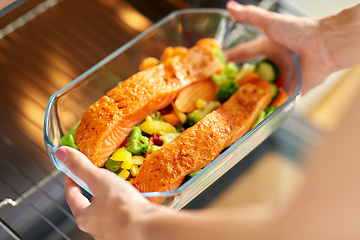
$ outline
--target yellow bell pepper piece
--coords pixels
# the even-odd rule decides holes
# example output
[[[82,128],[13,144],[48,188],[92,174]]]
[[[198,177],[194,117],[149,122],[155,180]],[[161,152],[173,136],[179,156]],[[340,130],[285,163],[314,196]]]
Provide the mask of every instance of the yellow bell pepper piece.
[[[111,155],[110,159],[114,160],[115,161],[130,161],[132,156],[132,154],[128,151],[124,148],[126,147],[122,147],[118,149]]]
[[[137,176],[139,172],[139,168],[135,165],[133,165],[130,170],[131,175],[134,177],[136,177]]]
[[[144,160],[144,157],[142,156],[132,156],[131,162],[132,161],[134,165],[142,165]]]
[[[124,169],[117,175],[119,176],[125,180],[130,176],[130,172],[128,170]]]
[[[172,125],[166,122],[162,121],[160,121],[152,120],[150,116],[148,116],[145,121],[141,124],[139,126],[142,131],[148,134],[152,134],[156,133],[161,135],[165,133],[173,133],[177,132],[176,128]]]
[[[123,161],[121,165],[122,170],[123,169],[127,169],[128,170],[133,166],[133,162],[131,161]]]

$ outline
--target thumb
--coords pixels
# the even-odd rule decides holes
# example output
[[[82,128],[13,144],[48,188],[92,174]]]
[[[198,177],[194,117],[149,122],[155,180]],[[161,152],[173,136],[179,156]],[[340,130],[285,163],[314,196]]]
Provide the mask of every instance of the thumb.
[[[260,29],[271,41],[292,51],[297,52],[301,50],[303,46],[314,34],[317,24],[316,20],[309,18],[299,17],[291,15],[286,15],[268,11],[252,5],[242,5],[234,1],[229,1],[227,4],[227,8],[233,18],[238,21],[248,23]]]
[[[60,147],[56,152],[56,157],[63,162],[64,165],[74,174],[86,183],[90,189],[94,194],[102,189],[102,183],[108,177],[107,171],[99,168],[94,165],[84,154],[77,150],[69,147]]]
[[[87,184],[90,189],[95,196],[105,196],[108,190],[113,187],[121,191],[127,199],[142,199],[139,191],[121,178],[112,172],[106,169],[96,167],[84,154],[77,150],[69,147],[60,147],[56,152],[56,157],[63,162],[64,165],[74,174]]]
[[[238,21],[248,23],[253,25],[263,30],[268,28],[272,21],[276,18],[277,14],[252,5],[242,5],[232,0],[227,3],[227,8],[233,18]]]

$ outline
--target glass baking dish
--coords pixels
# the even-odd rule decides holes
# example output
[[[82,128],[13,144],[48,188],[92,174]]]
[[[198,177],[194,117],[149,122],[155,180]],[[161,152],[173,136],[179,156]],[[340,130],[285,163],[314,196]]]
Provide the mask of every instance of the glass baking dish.
[[[56,93],[49,99],[44,122],[44,139],[47,151],[53,164],[60,170],[69,176],[83,188],[90,193],[90,189],[83,181],[73,174],[56,158],[55,153],[60,144],[60,138],[66,133],[80,120],[85,110],[121,81],[126,79],[138,71],[138,67],[143,58],[150,56],[160,58],[163,51],[167,46],[180,46],[191,47],[201,38],[212,37],[220,41],[225,49],[253,40],[262,34],[255,28],[249,25],[232,21],[227,11],[220,9],[190,9],[173,12],[150,28],[111,54]],[[142,193],[144,197],[162,199],[162,204],[174,209],[180,209],[225,173],[270,135],[293,111],[296,101],[300,95],[301,83],[300,65],[296,54],[286,51],[290,57],[286,64],[288,74],[284,78],[284,88],[289,97],[287,101],[259,124],[255,127],[195,176],[175,190],[163,192]]]

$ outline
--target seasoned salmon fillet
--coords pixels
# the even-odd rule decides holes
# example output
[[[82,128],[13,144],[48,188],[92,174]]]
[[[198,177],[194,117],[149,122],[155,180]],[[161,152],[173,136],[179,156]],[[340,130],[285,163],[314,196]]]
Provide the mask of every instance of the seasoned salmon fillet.
[[[204,167],[214,160],[225,147],[231,145],[245,134],[249,130],[256,120],[261,111],[265,109],[271,101],[270,87],[268,83],[263,82],[254,84],[249,83],[244,85],[236,92],[218,109],[208,114],[199,122],[186,130],[178,137],[165,146],[152,153],[144,160],[144,164],[135,180],[135,187],[142,192],[167,191],[176,189],[183,183],[185,176]]]
[[[113,89],[95,103],[83,114],[80,125],[76,128],[75,141],[81,150],[97,167],[102,167],[107,159],[121,144],[130,133],[133,127],[140,123],[146,116],[167,106],[175,99],[181,89],[194,82],[204,80],[208,78],[215,73],[223,69],[223,65],[212,51],[211,46],[207,45],[200,45],[190,49],[182,48],[168,48],[169,53],[164,58],[163,63],[146,69],[135,74]]]

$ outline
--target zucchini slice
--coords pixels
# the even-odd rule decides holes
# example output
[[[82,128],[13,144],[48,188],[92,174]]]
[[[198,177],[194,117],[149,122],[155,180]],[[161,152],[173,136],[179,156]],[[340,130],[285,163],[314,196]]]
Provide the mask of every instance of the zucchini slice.
[[[278,96],[279,92],[279,88],[273,83],[269,84],[271,85],[271,90],[272,100],[273,100]]]
[[[259,74],[264,81],[271,82],[271,83],[275,81],[279,76],[279,70],[275,64],[272,61],[268,60],[263,60],[258,63],[257,63],[255,71]]]

